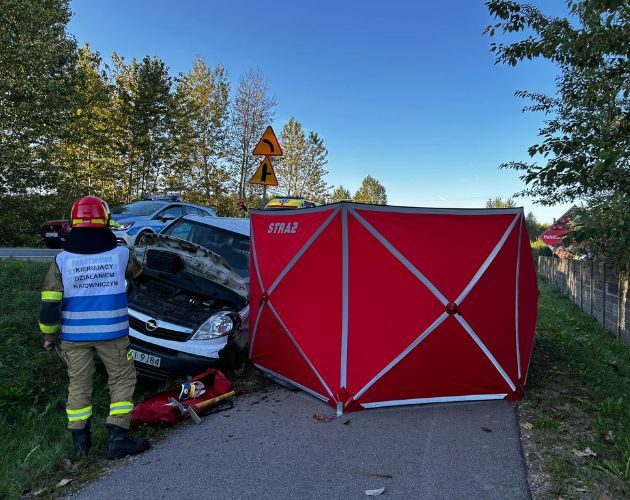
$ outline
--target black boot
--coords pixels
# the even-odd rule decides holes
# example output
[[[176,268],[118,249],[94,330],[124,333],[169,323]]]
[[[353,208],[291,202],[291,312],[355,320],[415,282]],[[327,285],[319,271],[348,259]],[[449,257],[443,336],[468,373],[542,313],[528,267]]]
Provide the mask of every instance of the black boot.
[[[90,419],[87,419],[86,423],[83,429],[69,429],[72,435],[73,442],[75,451],[81,455],[86,455],[91,447],[91,440]]]
[[[125,456],[139,453],[147,449],[151,446],[148,441],[142,438],[134,438],[130,436],[128,430],[119,426],[111,424],[106,424],[108,431],[108,447],[107,458],[109,459],[120,458]]]

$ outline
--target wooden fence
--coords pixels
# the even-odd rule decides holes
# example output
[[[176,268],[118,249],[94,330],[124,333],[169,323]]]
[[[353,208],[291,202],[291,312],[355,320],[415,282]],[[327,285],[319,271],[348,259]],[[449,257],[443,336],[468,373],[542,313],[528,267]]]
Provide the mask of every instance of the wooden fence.
[[[538,273],[549,283],[558,288],[580,307],[583,312],[595,318],[608,330],[622,340],[630,343],[630,302],[628,298],[629,283],[627,278],[622,278],[621,274],[606,266],[590,261],[582,261],[543,256],[538,256]]]

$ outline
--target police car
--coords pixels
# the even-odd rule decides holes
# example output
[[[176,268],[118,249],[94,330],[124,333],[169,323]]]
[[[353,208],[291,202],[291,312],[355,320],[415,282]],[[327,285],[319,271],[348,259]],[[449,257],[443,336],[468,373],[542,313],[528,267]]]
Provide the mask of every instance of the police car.
[[[182,202],[180,197],[176,195],[146,195],[141,200],[111,208],[111,219],[116,222],[112,229],[117,239],[118,244],[131,247],[143,244],[145,237],[149,234],[157,234],[171,222],[180,216],[190,214],[205,217],[217,217],[216,212],[210,208]]]

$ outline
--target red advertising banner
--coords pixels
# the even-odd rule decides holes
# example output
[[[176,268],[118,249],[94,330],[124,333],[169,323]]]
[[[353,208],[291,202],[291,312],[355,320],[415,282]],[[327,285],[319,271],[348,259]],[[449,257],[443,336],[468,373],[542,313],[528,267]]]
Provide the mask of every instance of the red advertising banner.
[[[549,229],[542,233],[539,238],[542,242],[549,246],[554,253],[562,258],[570,257],[572,253],[564,244],[564,237],[569,233],[572,217],[575,207],[572,207],[555,222],[551,225]]]

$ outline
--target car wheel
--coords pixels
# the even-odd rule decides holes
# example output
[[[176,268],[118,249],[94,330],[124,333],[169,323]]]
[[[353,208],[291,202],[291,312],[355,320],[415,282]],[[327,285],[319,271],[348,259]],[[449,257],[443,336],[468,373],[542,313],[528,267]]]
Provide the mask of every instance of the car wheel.
[[[145,246],[147,243],[147,236],[152,232],[148,231],[144,231],[140,233],[136,239],[135,244],[135,246]]]

